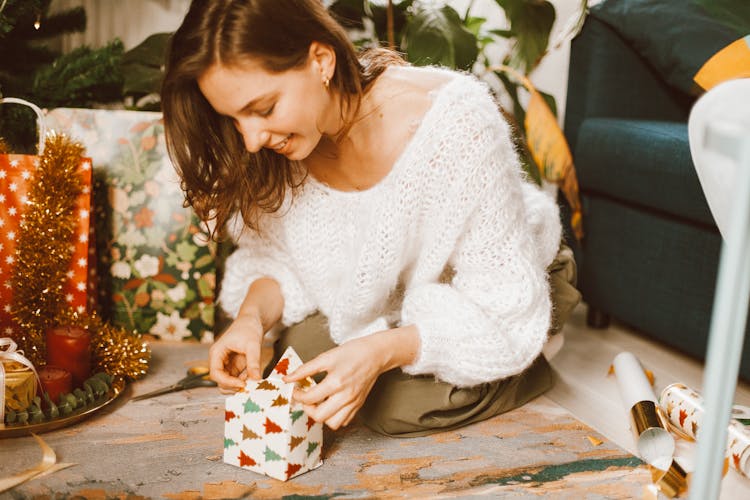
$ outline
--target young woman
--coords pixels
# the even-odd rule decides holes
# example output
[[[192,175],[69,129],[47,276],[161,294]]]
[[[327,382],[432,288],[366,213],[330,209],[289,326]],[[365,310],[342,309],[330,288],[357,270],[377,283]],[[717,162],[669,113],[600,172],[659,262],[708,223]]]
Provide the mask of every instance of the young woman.
[[[468,424],[517,407],[551,387],[550,368],[540,353],[549,333],[557,328],[579,298],[571,284],[575,267],[569,255],[557,260],[561,231],[556,204],[523,178],[509,132],[486,86],[471,76],[442,69],[409,67],[394,53],[378,49],[359,56],[345,33],[318,0],[196,0],[172,40],[162,98],[169,152],[180,174],[187,199],[201,218],[229,229],[239,247],[227,260],[219,301],[234,321],[210,349],[211,376],[224,389],[242,389],[246,380],[262,377],[261,344],[265,333],[278,325],[285,327],[277,344],[277,354],[292,344],[306,363],[287,378],[290,382],[325,373],[318,386],[295,394],[310,416],[334,429],[348,424],[357,413],[371,428],[389,435],[418,435]]]

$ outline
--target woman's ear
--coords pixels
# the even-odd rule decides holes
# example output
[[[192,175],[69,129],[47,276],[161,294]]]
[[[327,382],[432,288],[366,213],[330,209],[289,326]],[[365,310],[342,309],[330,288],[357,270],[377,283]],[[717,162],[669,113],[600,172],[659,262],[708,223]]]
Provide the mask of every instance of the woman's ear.
[[[311,62],[313,71],[318,72],[322,81],[330,81],[333,77],[335,71],[336,61],[336,54],[334,49],[329,45],[317,41],[313,41],[310,45],[309,52],[309,61]]]

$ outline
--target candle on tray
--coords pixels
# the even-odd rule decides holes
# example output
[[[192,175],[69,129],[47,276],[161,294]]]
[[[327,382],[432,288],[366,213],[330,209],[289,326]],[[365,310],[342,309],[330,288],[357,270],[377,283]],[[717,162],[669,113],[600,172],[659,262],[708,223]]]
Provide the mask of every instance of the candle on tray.
[[[57,366],[47,365],[39,370],[39,377],[43,392],[47,392],[52,402],[58,403],[60,395],[72,392],[72,376],[70,372]]]
[[[73,387],[80,387],[85,380],[90,377],[91,340],[90,333],[85,329],[77,326],[63,325],[57,327],[49,328],[46,333],[47,351],[47,363],[67,370],[72,376]]]

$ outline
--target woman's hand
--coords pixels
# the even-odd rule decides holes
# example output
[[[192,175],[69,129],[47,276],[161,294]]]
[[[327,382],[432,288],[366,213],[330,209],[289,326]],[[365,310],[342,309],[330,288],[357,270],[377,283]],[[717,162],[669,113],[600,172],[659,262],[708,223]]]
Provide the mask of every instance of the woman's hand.
[[[395,367],[409,364],[414,361],[418,348],[418,332],[414,326],[380,332],[347,342],[321,354],[303,365],[284,378],[284,382],[295,382],[325,371],[327,376],[320,383],[305,390],[296,387],[293,398],[301,403],[306,413],[317,422],[323,422],[334,430],[349,424],[364,403],[369,393],[380,374]]]
[[[210,378],[216,382],[222,391],[234,391],[244,388],[246,379],[257,380],[261,378],[261,345],[263,340],[264,330],[260,320],[255,315],[240,315],[209,349]]]

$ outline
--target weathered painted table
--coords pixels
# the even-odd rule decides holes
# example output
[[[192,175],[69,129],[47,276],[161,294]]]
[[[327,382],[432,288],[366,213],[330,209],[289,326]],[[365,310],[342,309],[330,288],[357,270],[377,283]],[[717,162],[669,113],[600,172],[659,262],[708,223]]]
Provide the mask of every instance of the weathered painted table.
[[[75,466],[30,481],[4,494],[0,498],[49,498],[56,499],[155,498],[186,499],[311,497],[324,498],[465,497],[479,495],[532,498],[551,494],[558,498],[638,498],[651,478],[641,462],[572,417],[569,413],[542,396],[520,409],[463,429],[421,438],[397,439],[382,437],[356,424],[340,431],[326,433],[323,451],[324,465],[285,483],[222,463],[225,396],[214,388],[200,388],[136,402],[130,398],[181,379],[189,366],[207,358],[207,345],[157,342],[153,344],[151,375],[131,385],[110,405],[80,424],[41,435],[57,454],[59,462],[76,462]],[[0,477],[6,477],[38,464],[42,453],[32,437],[0,439]],[[589,436],[604,441],[598,446]]]

